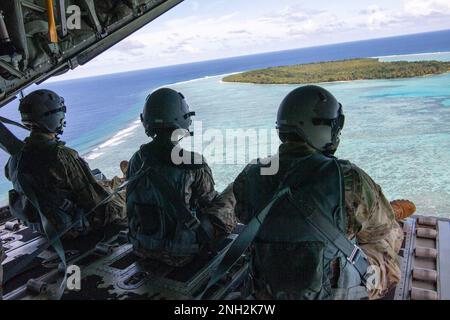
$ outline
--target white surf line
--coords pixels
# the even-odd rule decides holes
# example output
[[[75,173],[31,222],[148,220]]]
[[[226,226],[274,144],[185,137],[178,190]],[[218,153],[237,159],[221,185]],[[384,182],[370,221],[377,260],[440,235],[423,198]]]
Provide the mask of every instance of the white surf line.
[[[378,56],[374,56],[370,58],[380,58],[378,59],[388,58],[392,59],[393,58],[407,57],[422,56],[426,56],[441,55],[450,54],[450,51],[442,51],[438,52],[434,52],[420,53],[415,53],[398,55],[394,55]]]
[[[93,160],[99,157],[104,154],[109,147],[117,146],[125,142],[126,142],[126,138],[134,134],[134,130],[140,127],[140,120],[136,120],[130,125],[124,129],[119,130],[114,136],[103,142],[93,149],[85,154],[84,158],[88,160]]]
[[[140,120],[136,120],[130,125],[126,128],[119,131],[111,138],[101,143],[90,151],[86,152],[83,157],[88,160],[93,160],[101,156],[106,152],[105,149],[111,146],[116,146],[126,141],[125,138],[131,135],[133,130],[140,126]],[[157,90],[164,87],[173,86],[196,82],[203,80],[216,78],[220,78],[219,83],[228,85],[233,83],[224,82],[222,79],[227,76],[238,74],[242,73],[247,71],[240,71],[236,72],[226,73],[222,74],[209,76],[205,76],[188,80],[170,83],[159,86],[152,90],[153,91]],[[450,52],[444,51],[446,52],[438,52],[422,53],[412,54],[398,55],[394,55],[371,57],[372,58],[391,58],[400,57],[432,55],[450,54]],[[331,83],[341,83],[359,81],[366,81],[364,80],[354,80],[352,81],[337,81]],[[330,84],[330,82],[325,82],[321,84]]]
[[[236,72],[220,74],[218,75],[206,76],[189,80],[171,83],[159,86],[159,87],[154,90],[156,90],[169,86],[175,86],[190,83],[197,82],[203,80],[218,78],[222,78],[226,76],[237,74],[244,72],[246,71],[239,71],[241,72]]]

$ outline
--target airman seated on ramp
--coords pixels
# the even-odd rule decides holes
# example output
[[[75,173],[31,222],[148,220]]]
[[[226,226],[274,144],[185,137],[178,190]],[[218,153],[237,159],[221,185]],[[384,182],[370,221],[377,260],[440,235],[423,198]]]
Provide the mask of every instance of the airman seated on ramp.
[[[88,165],[75,150],[67,147],[64,142],[60,141],[58,136],[64,132],[66,107],[63,98],[48,90],[37,90],[26,96],[21,102],[19,108],[22,117],[22,121],[31,131],[30,136],[25,139],[25,144],[21,151],[10,158],[5,169],[5,175],[13,184],[14,190],[10,191],[9,198],[11,213],[30,227],[45,234],[46,219],[58,232],[73,224],[78,218],[79,222],[66,236],[70,238],[115,222],[125,220],[124,202],[116,197],[102,205],[98,206],[103,200],[109,196],[109,192],[96,181]],[[84,213],[91,211],[94,207],[94,212],[86,218],[83,217]]]

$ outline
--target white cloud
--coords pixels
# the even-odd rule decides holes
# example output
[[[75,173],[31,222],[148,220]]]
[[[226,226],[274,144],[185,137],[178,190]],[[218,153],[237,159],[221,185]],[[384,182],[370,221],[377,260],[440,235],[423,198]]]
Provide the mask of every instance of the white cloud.
[[[380,29],[394,23],[398,22],[398,17],[397,19],[396,14],[389,10],[380,7],[376,5],[371,5],[365,10],[361,12],[365,16],[366,22],[367,27],[371,30]]]
[[[320,32],[329,33],[345,27],[345,23],[334,14],[323,10],[314,10],[294,5],[254,18],[250,18],[237,12],[228,13],[217,17],[206,18],[196,15],[173,19],[166,21],[163,28],[152,30],[151,25],[145,33],[139,33],[131,36],[121,44],[114,47],[111,51],[117,52],[126,51],[131,63],[135,61],[156,62],[160,65],[173,63],[173,57],[184,57],[183,62],[267,51],[266,46],[272,50],[272,45],[281,42],[303,40],[308,36]],[[102,59],[109,60],[110,52],[106,52]],[[279,49],[286,49],[286,46]],[[111,62],[115,58],[111,57]]]
[[[147,46],[143,43],[139,41],[132,38],[129,38],[122,41],[111,48],[110,51],[113,51],[120,54],[131,55],[139,54],[145,50]]]
[[[364,20],[364,23],[359,25],[364,25],[370,30],[385,30],[391,28],[398,28],[401,30],[408,30],[412,27],[417,27],[417,22],[419,18],[426,18],[426,20],[421,20],[422,26],[431,25],[437,21],[437,22],[450,21],[450,0],[404,0],[400,11],[390,8],[384,8],[377,5],[371,5],[367,7],[367,9],[360,11],[361,16]]]
[[[189,14],[175,16],[155,24],[151,24],[138,33],[132,35],[90,63],[90,67],[102,73],[137,69],[255,53],[318,45],[369,38],[442,29],[442,25],[447,24],[450,28],[450,0],[398,0],[397,5],[369,5],[364,9],[364,5],[344,8],[331,4],[321,8],[316,5],[296,4],[285,6],[262,7],[257,13],[220,10],[211,13],[202,11],[204,7],[196,1],[191,2]],[[221,8],[226,9],[230,7],[225,1]],[[420,18],[420,25],[416,22]],[[217,0],[214,5],[219,5]]]
[[[404,10],[406,14],[416,17],[424,16],[437,15],[450,15],[450,0],[409,0],[404,2]]]

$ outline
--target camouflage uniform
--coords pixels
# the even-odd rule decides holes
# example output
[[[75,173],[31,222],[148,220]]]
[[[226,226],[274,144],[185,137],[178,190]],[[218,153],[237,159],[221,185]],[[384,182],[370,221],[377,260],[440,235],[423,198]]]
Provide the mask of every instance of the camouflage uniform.
[[[171,159],[172,150],[177,147],[180,153],[188,152],[169,142],[154,140],[143,146],[134,155],[130,161],[127,175],[131,180],[141,168],[147,158],[154,157],[158,163],[156,169],[172,185],[173,189],[179,191],[180,197],[188,210],[196,212],[196,216],[201,220],[206,217],[206,208],[210,206],[213,201],[219,197],[214,188],[214,182],[211,170],[202,157],[198,154],[190,153],[190,159],[202,159],[202,165],[174,165]],[[127,212],[130,228],[130,238],[137,253],[147,257],[155,258],[173,266],[182,266],[191,260],[193,256],[181,254],[177,256],[159,248],[151,249],[145,248],[145,242],[137,239],[144,228],[151,228],[151,226],[142,226],[146,222],[141,222],[135,204],[146,206],[157,204],[164,211],[166,216],[170,216],[170,204],[165,202],[164,197],[160,195],[157,187],[152,186],[151,181],[147,182],[143,176],[136,188],[139,192],[134,192],[130,195],[127,189]],[[227,215],[223,210],[216,214],[212,214],[207,217],[213,228],[213,240],[219,239],[233,230],[235,226],[235,222],[233,213]],[[145,213],[146,216],[158,214],[148,209]],[[174,228],[172,221],[166,228]]]
[[[25,140],[25,146],[21,154],[24,170],[32,176],[37,187],[35,192],[40,202],[42,212],[53,225],[58,228],[64,227],[64,223],[59,215],[55,214],[66,199],[72,202],[77,208],[87,212],[108,196],[109,192],[97,182],[93,176],[87,163],[80,157],[76,151],[65,146],[64,142],[61,142],[46,134],[32,133],[30,137]],[[125,218],[124,202],[116,197],[106,204],[98,208],[88,219],[91,228],[97,228]],[[15,170],[9,161],[5,169],[5,176],[12,181],[15,188],[20,194],[20,188],[15,180]],[[35,213],[29,217],[32,223],[40,223],[39,217]]]
[[[347,235],[350,240],[356,238],[357,242],[367,256],[370,264],[378,266],[381,272],[381,279],[378,287],[369,293],[369,299],[380,298],[398,283],[401,275],[398,253],[403,239],[403,233],[395,219],[393,210],[383,194],[381,188],[362,170],[355,165],[347,161],[340,161],[344,175],[347,222]],[[233,184],[228,187],[221,199],[222,201],[215,206],[213,210],[229,212],[234,208],[237,217],[243,224],[248,223],[257,212],[257,208],[252,207],[248,201],[253,190],[247,188],[248,173],[253,165],[249,164],[237,178]],[[257,182],[270,192],[272,179],[279,180],[293,159],[300,158],[315,152],[304,143],[295,142],[281,144],[279,151],[280,161],[280,169],[278,174],[274,176],[261,176],[261,181]],[[259,298],[272,298],[267,292],[261,292]],[[265,198],[260,200],[264,202]]]
[[[105,180],[99,181],[100,185],[102,185],[107,191],[111,193],[115,190],[119,188],[125,181],[126,183],[126,178],[122,178],[115,176],[110,180]],[[119,206],[123,208],[123,212],[120,216],[125,217],[126,215],[125,208],[126,194],[126,190],[124,189],[117,193],[115,197],[112,201],[119,205]]]

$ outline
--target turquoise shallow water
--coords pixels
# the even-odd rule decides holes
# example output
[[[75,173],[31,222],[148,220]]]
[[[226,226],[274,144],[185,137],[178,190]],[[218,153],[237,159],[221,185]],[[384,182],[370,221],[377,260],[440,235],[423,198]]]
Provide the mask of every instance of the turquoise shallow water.
[[[450,74],[442,76],[407,80],[385,81],[364,81],[324,85],[344,104],[347,120],[338,156],[352,161],[367,171],[382,187],[389,199],[406,198],[416,201],[419,213],[450,215],[450,174],[449,170],[450,158],[450,108],[443,103],[450,97]],[[256,127],[273,127],[277,107],[283,96],[296,86],[271,86],[224,84],[215,78],[193,83],[180,85],[176,87],[191,98],[191,103],[196,106],[200,117],[205,119],[205,126],[219,122],[229,123],[236,127],[245,127],[251,124]],[[229,166],[213,167],[220,188],[233,178],[241,168]],[[210,110],[222,110],[211,115]],[[201,94],[206,91],[208,95]]]
[[[369,173],[382,188],[389,199],[406,198],[413,200],[416,204],[420,214],[445,216],[450,217],[450,104],[450,74],[435,76],[396,80],[361,81],[324,84],[343,103],[346,116],[346,125],[343,132],[341,145],[337,155],[342,158],[349,159]],[[222,83],[220,76],[171,85],[171,87],[184,93],[193,109],[197,112],[196,120],[202,120],[203,129],[217,128],[223,132],[228,128],[258,129],[273,128],[278,106],[282,98],[296,85],[263,85]],[[109,175],[118,174],[118,159],[129,159],[139,145],[147,141],[139,122],[135,122],[98,148],[86,156],[93,167],[99,167]],[[222,164],[211,164],[218,189],[221,190],[236,177],[245,165],[241,163],[232,165]],[[237,153],[245,153],[245,147],[239,144]],[[450,59],[450,53],[443,56]]]
[[[346,116],[346,123],[338,156],[350,160],[368,172],[381,186],[389,199],[406,198],[413,200],[417,204],[419,214],[450,216],[450,73],[445,75],[396,80],[360,81],[324,84],[343,103]],[[226,129],[274,129],[277,108],[281,100],[296,85],[262,85],[221,83],[222,75],[175,84],[169,86],[184,93],[193,109],[197,112],[196,120],[201,120],[204,130],[214,128],[225,134]],[[99,167],[108,177],[119,174],[118,162],[123,159],[129,159],[139,146],[149,140],[144,133],[139,121],[127,124],[127,120],[119,132],[107,135],[100,144],[95,140],[90,145],[98,145],[85,155],[92,168]],[[232,165],[211,163],[213,159],[209,158],[218,189],[223,190],[245,166],[244,162]],[[386,57],[382,60],[416,60],[433,59],[450,61],[450,53],[439,53],[402,56]],[[242,143],[237,146],[237,154],[243,156],[247,150]],[[143,100],[147,90],[143,90],[133,100]],[[186,139],[186,146],[193,139]],[[261,155],[271,152],[263,151]]]

